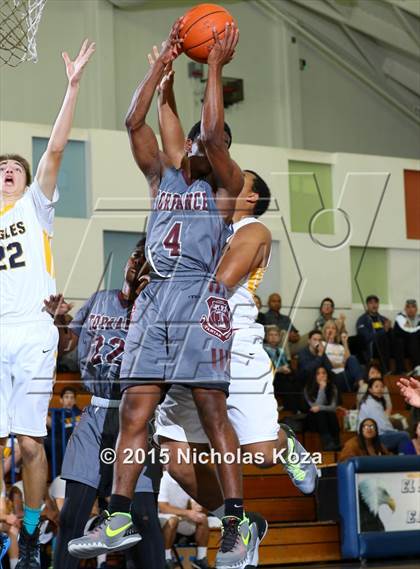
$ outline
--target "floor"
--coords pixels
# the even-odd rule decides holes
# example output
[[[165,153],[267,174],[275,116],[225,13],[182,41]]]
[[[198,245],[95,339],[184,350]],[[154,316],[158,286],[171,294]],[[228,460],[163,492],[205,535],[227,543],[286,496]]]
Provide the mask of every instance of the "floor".
[[[420,560],[388,560],[380,561],[374,560],[376,561],[370,561],[365,564],[358,562],[325,563],[320,564],[291,565],[287,566],[283,565],[276,568],[271,565],[270,569],[360,569],[364,568],[369,569],[419,569],[420,565]]]

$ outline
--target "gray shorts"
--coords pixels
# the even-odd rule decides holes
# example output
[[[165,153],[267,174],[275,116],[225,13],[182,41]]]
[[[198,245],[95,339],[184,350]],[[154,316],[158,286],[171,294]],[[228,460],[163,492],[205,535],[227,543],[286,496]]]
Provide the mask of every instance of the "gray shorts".
[[[232,338],[231,317],[225,289],[222,285],[203,278],[189,278],[184,280],[153,280],[141,293],[136,301],[127,335],[120,376],[121,390],[137,385],[152,383],[161,383],[168,384],[179,383],[189,387],[200,387],[223,390],[228,394],[229,382],[229,363]]]
[[[61,478],[80,482],[97,489],[100,496],[109,496],[111,492],[113,473],[113,464],[105,464],[101,458],[101,450],[109,448],[114,450],[119,430],[119,408],[105,408],[89,405],[84,409],[81,419],[71,436],[67,445],[62,466]],[[159,464],[152,464],[148,459],[137,482],[135,492],[159,492],[161,469]]]

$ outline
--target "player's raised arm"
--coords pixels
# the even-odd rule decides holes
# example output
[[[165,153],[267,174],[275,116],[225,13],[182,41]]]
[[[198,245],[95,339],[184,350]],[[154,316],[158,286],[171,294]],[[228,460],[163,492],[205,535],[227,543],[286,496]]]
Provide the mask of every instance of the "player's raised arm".
[[[172,68],[172,62],[170,62],[165,69],[163,77],[157,89],[158,93],[158,111],[159,127],[162,143],[163,152],[167,155],[171,163],[177,168],[179,168],[185,153],[185,137],[181,122],[178,115],[174,91],[173,87],[175,72]],[[154,45],[153,50],[153,54],[148,54],[148,61],[152,67],[159,56],[158,48]]]
[[[173,25],[168,38],[162,45],[162,49],[145,77],[136,90],[127,114],[125,122],[129,137],[133,155],[138,165],[148,180],[152,195],[156,195],[161,176],[162,169],[165,164],[165,156],[159,150],[157,139],[152,129],[146,122],[146,116],[149,111],[156,90],[164,74],[166,67],[179,55],[180,49],[179,30],[182,23],[182,17]]]
[[[213,170],[221,187],[225,188],[229,196],[236,197],[240,192],[243,186],[243,175],[241,170],[230,156],[224,135],[224,111],[223,98],[222,69],[233,57],[235,48],[239,38],[239,32],[234,24],[226,24],[224,39],[220,40],[215,29],[213,30],[214,42],[208,57],[208,77],[202,110],[201,131],[201,138]]]
[[[86,39],[83,43],[79,53],[75,60],[71,61],[67,53],[63,52],[62,56],[65,62],[68,84],[63,103],[57,118],[54,124],[47,148],[39,163],[36,175],[36,178],[44,194],[48,199],[52,199],[64,150],[67,143],[71,128],[77,99],[79,90],[80,80],[85,67],[95,50],[95,44]]]

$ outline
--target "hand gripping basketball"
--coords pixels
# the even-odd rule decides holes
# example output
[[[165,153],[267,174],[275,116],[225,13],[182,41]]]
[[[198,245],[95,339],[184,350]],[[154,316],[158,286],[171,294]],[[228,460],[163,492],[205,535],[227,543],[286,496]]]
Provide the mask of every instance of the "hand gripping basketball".
[[[223,66],[230,62],[234,55],[236,46],[239,40],[239,30],[233,22],[226,24],[224,37],[221,41],[215,27],[213,30],[214,45],[209,47],[208,65]]]

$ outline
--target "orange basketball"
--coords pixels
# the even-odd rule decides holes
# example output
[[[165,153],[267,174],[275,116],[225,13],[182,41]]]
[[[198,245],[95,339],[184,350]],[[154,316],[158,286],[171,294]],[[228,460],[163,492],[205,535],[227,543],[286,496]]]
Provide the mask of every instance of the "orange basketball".
[[[184,40],[183,45],[183,50],[187,56],[196,61],[202,63],[206,63],[209,51],[208,47],[214,44],[212,28],[216,28],[219,38],[223,38],[226,24],[232,22],[237,23],[232,16],[226,9],[219,5],[204,3],[196,6],[191,9],[185,14],[183,24],[179,34]]]

